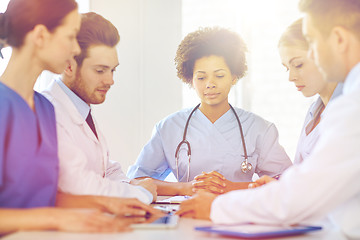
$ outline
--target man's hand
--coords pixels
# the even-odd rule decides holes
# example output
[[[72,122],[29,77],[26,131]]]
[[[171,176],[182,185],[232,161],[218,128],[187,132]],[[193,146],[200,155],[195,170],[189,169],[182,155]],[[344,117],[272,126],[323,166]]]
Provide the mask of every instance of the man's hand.
[[[249,188],[254,188],[259,187],[273,181],[276,181],[276,179],[266,175],[263,176],[255,181],[255,182],[249,184],[248,187]]]
[[[59,192],[58,191],[56,202],[56,207],[67,208],[88,208],[97,209],[103,212],[105,212],[119,216],[136,216],[143,217],[147,214],[156,215],[162,212],[148,205],[143,203],[137,199],[133,198],[125,198],[111,197],[101,196],[79,195],[75,195]]]
[[[163,213],[159,210],[155,209],[152,207],[148,205],[143,203],[137,199],[133,198],[120,198],[106,197],[102,197],[102,198],[98,200],[98,204],[101,205],[102,210],[106,212],[114,214],[118,216],[132,216],[143,217],[147,215],[160,215]]]
[[[144,188],[150,192],[153,196],[153,202],[156,201],[157,197],[157,187],[153,180],[150,178],[146,178],[142,179],[132,179],[130,182],[130,184],[140,186]]]
[[[186,217],[193,218],[210,220],[210,217],[211,205],[214,200],[217,196],[217,195],[201,190],[200,190],[194,197],[181,203],[180,208],[177,212],[176,214],[182,217]]]

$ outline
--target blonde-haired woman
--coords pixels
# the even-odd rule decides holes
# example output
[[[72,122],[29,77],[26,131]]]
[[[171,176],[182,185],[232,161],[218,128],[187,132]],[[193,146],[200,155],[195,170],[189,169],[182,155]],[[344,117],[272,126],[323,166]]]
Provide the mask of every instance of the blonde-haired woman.
[[[342,93],[342,84],[338,84],[335,82],[329,82],[325,81],[321,73],[315,64],[313,60],[307,57],[309,47],[307,42],[302,33],[302,19],[299,19],[289,26],[282,35],[279,41],[278,47],[282,63],[286,68],[289,74],[289,81],[293,82],[298,90],[306,97],[311,97],[315,95],[319,96],[317,100],[312,104],[307,113],[298,144],[296,153],[294,163],[301,163],[309,155],[316,143],[319,137],[319,134],[317,126],[320,122],[322,113],[324,112],[328,103]]]
[[[317,100],[311,105],[307,113],[298,143],[294,161],[294,164],[299,164],[307,158],[314,148],[319,137],[319,131],[317,127],[320,122],[322,114],[326,109],[327,104],[341,94],[342,90],[342,84],[335,82],[328,82],[324,80],[324,78],[312,59],[307,57],[309,46],[302,32],[302,19],[299,19],[292,23],[284,32],[280,38],[278,45],[279,52],[282,63],[286,68],[289,73],[289,81],[293,82],[298,90],[306,97],[319,96]],[[249,187],[257,187],[274,180],[276,180],[268,176],[263,176],[254,183],[250,183]]]

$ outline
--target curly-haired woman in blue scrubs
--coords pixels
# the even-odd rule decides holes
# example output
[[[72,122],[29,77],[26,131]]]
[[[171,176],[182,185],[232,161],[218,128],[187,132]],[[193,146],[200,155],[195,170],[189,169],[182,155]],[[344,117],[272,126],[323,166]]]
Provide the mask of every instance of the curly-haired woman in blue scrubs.
[[[175,59],[178,76],[182,81],[194,88],[201,103],[195,108],[181,110],[165,118],[155,126],[152,137],[143,149],[134,165],[130,167],[128,174],[131,178],[150,177],[156,179],[159,195],[192,195],[195,191],[202,189],[219,194],[238,189],[246,188],[252,180],[254,174],[275,176],[280,174],[292,164],[278,140],[278,132],[274,124],[267,121],[255,114],[230,105],[228,101],[228,94],[232,87],[245,75],[247,68],[245,55],[246,51],[246,45],[240,36],[236,33],[223,28],[214,27],[200,29],[187,35],[179,45]],[[174,173],[179,182],[172,183],[163,181],[170,172]]]

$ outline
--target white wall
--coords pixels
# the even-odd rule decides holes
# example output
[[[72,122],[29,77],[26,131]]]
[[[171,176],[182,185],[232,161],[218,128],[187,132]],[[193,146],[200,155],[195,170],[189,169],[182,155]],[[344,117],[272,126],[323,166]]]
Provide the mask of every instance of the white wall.
[[[120,64],[115,74],[115,84],[108,93],[106,101],[102,104],[94,107],[94,114],[107,139],[110,150],[111,159],[120,161],[124,171],[134,162],[145,143],[149,140],[153,126],[164,117],[173,112],[182,108],[182,83],[176,76],[175,66],[173,61],[177,47],[181,40],[181,0],[90,0],[90,11],[95,11],[111,21],[117,28],[120,34],[120,43],[118,47],[119,60]]]

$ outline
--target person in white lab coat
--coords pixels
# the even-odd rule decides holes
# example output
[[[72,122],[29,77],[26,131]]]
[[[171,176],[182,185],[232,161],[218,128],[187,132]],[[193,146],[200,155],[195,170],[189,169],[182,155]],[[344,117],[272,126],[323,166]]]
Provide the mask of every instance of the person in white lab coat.
[[[152,177],[158,186],[158,194],[163,195],[192,195],[197,189],[202,189],[219,194],[235,189],[246,188],[252,180],[254,174],[275,176],[280,174],[292,164],[278,140],[278,132],[275,125],[252,113],[239,108],[231,109],[228,100],[229,91],[245,73],[247,69],[245,56],[246,46],[239,35],[226,29],[216,27],[200,29],[187,35],[178,47],[175,60],[177,67],[178,77],[187,84],[194,88],[201,102],[191,116],[193,108],[185,109],[168,116],[155,126],[152,137],[142,150],[135,164],[128,169],[128,178],[141,178]],[[167,182],[163,181],[170,172],[174,173],[179,182]],[[186,144],[178,145],[183,139],[184,131],[191,150],[191,159],[189,159],[189,146]],[[240,127],[236,117],[239,117],[245,141],[243,141]],[[248,167],[251,163],[251,169],[242,170],[242,164]],[[246,152],[248,156],[248,165],[245,161]],[[178,148],[178,163],[175,156]],[[185,132],[185,126],[188,119],[189,123]],[[221,184],[217,183],[221,180]]]
[[[298,19],[287,28],[280,38],[278,46],[279,51],[282,62],[289,74],[289,81],[293,82],[298,90],[306,97],[311,97],[317,94],[319,95],[318,99],[311,105],[307,113],[298,143],[294,161],[295,164],[301,163],[312,151],[319,137],[319,130],[317,126],[321,119],[322,114],[325,110],[328,103],[334,99],[342,93],[342,83],[332,82],[326,82],[312,59],[308,58],[307,54],[309,46],[305,38],[302,33],[302,19]]]
[[[360,175],[360,151],[359,147],[360,135],[360,1],[344,0],[302,0],[299,5],[301,10],[305,12],[303,27],[304,35],[310,45],[310,55],[314,60],[325,79],[330,82],[344,82],[343,93],[328,104],[327,110],[318,126],[320,133],[319,139],[311,154],[300,164],[296,164],[285,171],[279,180],[271,182],[259,188],[235,191],[219,196],[209,193],[202,193],[188,201],[182,203],[178,215],[209,219],[217,223],[231,223],[248,222],[278,224],[287,225],[314,221],[328,215],[332,222],[348,239],[360,239],[360,219],[358,215],[360,211],[360,183],[358,179]]]
[[[307,53],[309,46],[305,38],[302,33],[302,19],[298,19],[287,28],[280,38],[278,46],[280,55],[282,62],[289,74],[289,81],[294,82],[299,92],[300,90],[305,97],[311,97],[317,94],[319,95],[318,99],[311,105],[306,115],[305,120],[300,135],[294,160],[295,165],[301,163],[304,159],[308,157],[316,145],[319,138],[319,128],[316,127],[319,123],[328,103],[333,100],[342,93],[343,84],[335,82],[328,82],[322,77],[320,72],[312,59],[308,58]],[[264,175],[253,183],[249,184],[249,188],[253,188],[258,187],[270,181],[277,180],[266,175]]]
[[[133,184],[129,184],[130,181],[122,171],[120,163],[109,160],[109,153],[105,139],[91,113],[91,104],[103,104],[107,92],[113,84],[113,73],[118,65],[118,59],[116,46],[120,38],[117,30],[113,24],[96,13],[87,13],[82,15],[81,27],[77,37],[82,53],[71,60],[61,79],[57,79],[52,82],[47,90],[42,92],[54,105],[56,115],[60,163],[59,184],[59,190],[66,193],[81,195],[97,195],[119,197],[136,198],[145,203],[149,203],[156,199],[156,186],[151,180],[137,181]]]

